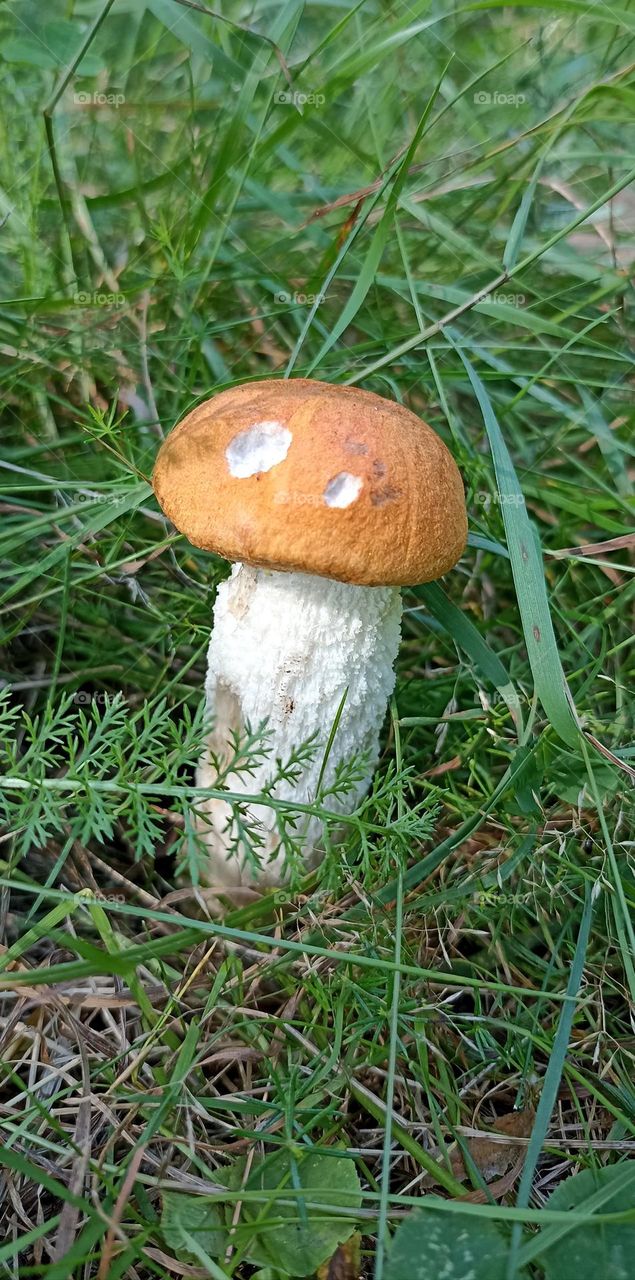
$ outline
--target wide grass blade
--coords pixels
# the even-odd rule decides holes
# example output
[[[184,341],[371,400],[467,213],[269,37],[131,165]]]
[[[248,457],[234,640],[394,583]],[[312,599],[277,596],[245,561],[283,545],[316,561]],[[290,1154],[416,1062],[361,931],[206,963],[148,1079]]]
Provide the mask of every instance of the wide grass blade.
[[[566,744],[574,747],[578,741],[579,726],[576,712],[563,671],[551,618],[538,537],[529,519],[524,498],[512,460],[484,385],[463,351],[457,352],[464,366],[480,407],[491,448],[516,593],[526,646],[535,684],[536,692],[553,727]]]

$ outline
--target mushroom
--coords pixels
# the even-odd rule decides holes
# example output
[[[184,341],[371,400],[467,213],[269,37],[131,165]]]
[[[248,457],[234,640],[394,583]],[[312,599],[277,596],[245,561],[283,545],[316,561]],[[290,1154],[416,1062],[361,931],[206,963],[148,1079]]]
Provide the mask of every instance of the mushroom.
[[[219,766],[231,763],[239,736],[267,722],[269,752],[248,775],[235,771],[222,779],[228,790],[245,795],[261,794],[267,786],[272,797],[309,806],[352,757],[363,757],[366,766],[348,793],[330,792],[327,807],[337,813],[352,812],[367,790],[378,759],[380,732],[395,679],[393,668],[400,640],[401,586],[436,579],[455,564],[465,546],[467,529],[462,480],[451,454],[431,428],[403,406],[366,391],[302,379],[254,381],[224,391],[195,408],[173,429],[158,452],[152,483],[162,510],[191,543],[234,562],[230,577],[217,588],[208,658],[206,701],[212,727],[196,780],[200,787],[214,788]],[[238,852],[230,803],[218,798],[204,800],[201,833],[210,853],[210,880],[220,887],[283,884],[287,868],[274,806],[250,803],[249,821],[259,834],[259,866]],[[324,825],[318,816],[300,814],[297,828],[307,869],[318,861]],[[302,757],[293,777],[279,778],[276,761],[288,761],[310,740],[314,751]]]

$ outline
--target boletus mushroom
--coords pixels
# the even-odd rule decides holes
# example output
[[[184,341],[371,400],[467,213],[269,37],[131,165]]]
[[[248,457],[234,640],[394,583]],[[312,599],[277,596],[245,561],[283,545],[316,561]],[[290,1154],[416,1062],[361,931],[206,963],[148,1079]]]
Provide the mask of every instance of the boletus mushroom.
[[[444,443],[427,424],[403,406],[366,391],[302,379],[254,381],[220,393],[194,409],[171,431],[159,451],[152,482],[162,510],[191,543],[233,562],[231,576],[218,587],[208,657],[206,696],[212,729],[198,773],[198,786],[214,788],[219,762],[227,766],[241,733],[267,722],[270,750],[251,773],[233,773],[223,781],[231,792],[260,795],[276,774],[276,760],[286,761],[311,739],[315,749],[296,777],[278,780],[272,792],[276,798],[310,806],[320,786],[328,788],[344,763],[362,755],[368,763],[364,774],[345,795],[330,794],[327,807],[337,812],[352,811],[367,790],[378,758],[380,732],[395,678],[393,668],[400,640],[401,586],[436,579],[455,565],[465,545],[467,529],[463,486],[457,466]],[[250,806],[249,822],[259,830],[259,868],[237,852],[230,804],[220,799],[206,799],[202,835],[210,852],[209,881],[219,887],[283,883],[286,869],[274,807],[262,804]],[[319,858],[323,822],[310,814],[298,827],[307,868]],[[338,727],[325,755],[340,710]]]

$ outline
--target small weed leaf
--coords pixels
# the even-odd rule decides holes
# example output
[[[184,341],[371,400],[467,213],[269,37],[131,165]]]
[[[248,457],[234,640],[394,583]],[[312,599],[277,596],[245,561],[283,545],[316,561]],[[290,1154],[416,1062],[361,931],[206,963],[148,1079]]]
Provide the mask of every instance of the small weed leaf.
[[[415,1211],[406,1218],[396,1231],[389,1254],[384,1280],[431,1280],[440,1276],[445,1280],[505,1280],[508,1245],[505,1237],[491,1221],[459,1213],[451,1214],[430,1208]]]
[[[354,1216],[361,1203],[360,1185],[354,1161],[342,1155],[299,1151],[292,1153],[284,1150],[256,1164],[245,1182],[243,1159],[214,1176],[232,1192],[245,1194],[240,1224],[231,1237],[231,1243],[250,1261],[289,1277],[308,1277],[333,1256],[339,1245],[349,1239],[355,1228]],[[228,1244],[235,1194],[226,1204],[204,1197],[165,1193],[163,1199],[162,1232],[166,1245],[182,1257],[184,1252],[193,1259],[192,1240],[204,1252],[217,1259],[223,1257]],[[254,1192],[264,1193],[254,1199]]]
[[[597,1169],[589,1169],[562,1182],[553,1193],[547,1205],[548,1211],[558,1211],[589,1208],[589,1221],[567,1230],[541,1255],[547,1280],[632,1280],[635,1275],[635,1221],[615,1222],[594,1222],[593,1213],[595,1209],[601,1214],[633,1213],[635,1206],[635,1160]],[[592,1197],[602,1204],[584,1205]]]
[[[227,1241],[227,1233],[224,1223],[223,1206],[211,1202],[206,1198],[178,1193],[166,1192],[163,1196],[163,1209],[161,1225],[162,1233],[166,1244],[179,1258],[185,1253],[190,1253],[190,1240],[195,1239],[198,1245],[212,1256],[218,1258],[223,1254]]]

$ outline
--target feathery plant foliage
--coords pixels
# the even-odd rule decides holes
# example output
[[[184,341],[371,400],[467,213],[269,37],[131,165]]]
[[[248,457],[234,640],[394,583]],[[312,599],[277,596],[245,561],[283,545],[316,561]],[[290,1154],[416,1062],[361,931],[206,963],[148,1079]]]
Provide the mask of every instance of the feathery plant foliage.
[[[635,257],[633,3],[409,3],[208,5],[179,0],[26,0],[0,9],[3,299],[0,309],[1,448],[0,963],[0,1273],[48,1280],[186,1275],[271,1280],[302,1274],[398,1280],[426,1269],[510,1280],[627,1276],[632,1252],[634,1101],[632,1085],[633,919],[633,555],[632,264]],[[148,479],[162,437],[193,405],[235,382],[272,376],[312,376],[402,399],[447,440],[465,477],[471,536],[460,566],[442,582],[406,590],[396,691],[371,792],[344,821],[339,810],[365,763],[348,760],[305,808],[276,795],[316,749],[308,742],[289,761],[273,759],[267,725],[248,726],[206,792],[194,783],[205,728],[202,693],[213,596],[228,566],[188,545],[158,511]],[[250,803],[272,808],[292,873],[289,885],[215,916],[193,817],[210,795],[228,801],[233,845],[257,865],[263,854]],[[301,870],[301,824],[313,815],[324,823],[325,861],[308,877]],[[249,777],[269,755],[270,785],[250,796]]]

